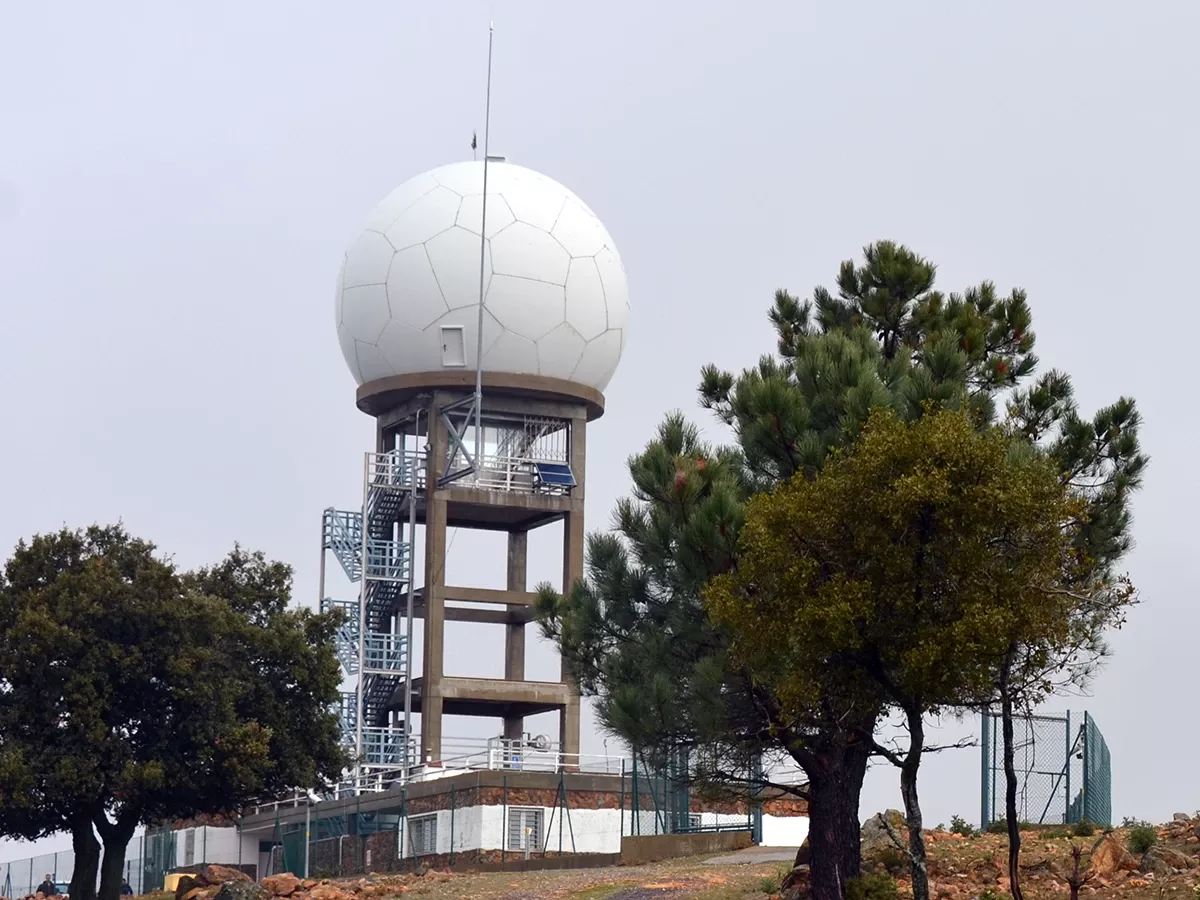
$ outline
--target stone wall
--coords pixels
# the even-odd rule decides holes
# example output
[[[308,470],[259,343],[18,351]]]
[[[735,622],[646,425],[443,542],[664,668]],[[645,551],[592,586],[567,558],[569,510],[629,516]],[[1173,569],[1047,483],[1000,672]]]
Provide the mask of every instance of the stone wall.
[[[674,834],[623,838],[620,859],[621,865],[640,865],[667,859],[712,853],[736,851],[751,846],[752,842],[750,831],[733,832]]]

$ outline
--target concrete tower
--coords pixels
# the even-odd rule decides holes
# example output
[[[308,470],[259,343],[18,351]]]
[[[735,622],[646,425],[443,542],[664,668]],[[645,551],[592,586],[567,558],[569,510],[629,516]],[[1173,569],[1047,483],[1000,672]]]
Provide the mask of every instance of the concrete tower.
[[[493,159],[487,165],[486,213],[483,162],[462,162],[416,176],[381,201],[346,254],[336,290],[336,323],[341,349],[358,384],[357,407],[377,420],[376,448],[366,457],[362,511],[325,510],[322,550],[332,552],[361,592],[357,600],[322,600],[349,613],[337,649],[355,689],[343,698],[342,717],[345,745],[363,760],[359,775],[384,774],[439,763],[443,757],[443,716],[484,716],[502,719],[502,732],[489,747],[506,754],[524,748],[524,719],[541,712],[559,712],[558,746],[538,741],[540,752],[559,752],[564,768],[578,758],[580,723],[578,690],[565,679],[541,683],[525,678],[525,636],[533,599],[526,569],[528,533],[551,522],[563,522],[563,585],[568,586],[583,573],[586,429],[604,410],[603,394],[624,348],[629,312],[625,273],[611,236],[586,204],[565,187],[529,169]],[[507,532],[508,559],[506,583],[476,589],[446,583],[447,530],[453,527]],[[503,624],[506,666],[503,679],[446,676],[445,621]],[[425,620],[421,672],[415,674],[409,652],[414,617]],[[412,551],[419,528],[424,530],[423,561]],[[481,373],[481,403],[476,407],[477,366]],[[404,728],[419,714],[421,728]]]

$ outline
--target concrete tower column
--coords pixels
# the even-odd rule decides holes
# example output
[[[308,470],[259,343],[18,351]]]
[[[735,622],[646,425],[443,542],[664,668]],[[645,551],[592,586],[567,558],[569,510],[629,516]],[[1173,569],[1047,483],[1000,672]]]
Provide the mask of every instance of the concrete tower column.
[[[437,764],[441,760],[443,701],[442,681],[444,672],[445,578],[444,566],[446,553],[447,503],[444,492],[435,486],[444,471],[448,442],[444,421],[438,416],[436,402],[430,407],[428,439],[429,457],[426,487],[424,616],[423,669],[423,684],[421,714],[421,750],[423,759]]]
[[[584,519],[587,420],[585,415],[577,415],[571,419],[570,435],[569,462],[578,482],[571,495],[571,509],[565,516],[563,529],[563,573],[562,590],[565,596],[583,576],[584,566],[585,526]],[[567,764],[576,768],[580,749],[580,696],[578,688],[570,679],[565,662],[560,662],[560,681],[570,685],[566,705],[560,711],[560,745]]]
[[[505,637],[505,666],[504,679],[510,681],[525,681],[526,634],[524,617],[528,610],[525,606],[509,604],[507,610],[509,617]],[[525,592],[527,583],[528,531],[515,531],[508,533],[507,571],[506,590]],[[524,719],[521,715],[504,717],[503,734],[506,739],[519,739],[524,731]]]

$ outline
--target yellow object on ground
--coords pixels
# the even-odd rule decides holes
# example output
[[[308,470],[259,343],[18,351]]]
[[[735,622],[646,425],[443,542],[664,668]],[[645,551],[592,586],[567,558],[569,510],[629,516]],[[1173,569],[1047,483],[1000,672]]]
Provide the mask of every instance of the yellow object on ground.
[[[167,873],[164,877],[163,891],[174,893],[177,889],[179,881],[186,873],[176,873]]]

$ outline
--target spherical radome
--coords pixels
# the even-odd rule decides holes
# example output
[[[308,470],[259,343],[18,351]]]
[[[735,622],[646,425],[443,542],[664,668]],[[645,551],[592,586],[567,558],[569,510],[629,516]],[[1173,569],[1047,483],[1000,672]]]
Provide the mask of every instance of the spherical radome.
[[[613,240],[591,209],[571,191],[544,175],[508,162],[489,162],[484,259],[483,370],[492,372],[548,376],[603,390],[614,373],[624,347],[630,315],[625,272]],[[359,385],[392,375],[443,370],[443,327],[460,326],[464,330],[467,368],[476,366],[483,194],[483,162],[460,162],[409,179],[381,201],[345,255],[338,280],[335,311],[339,341],[347,363]]]

